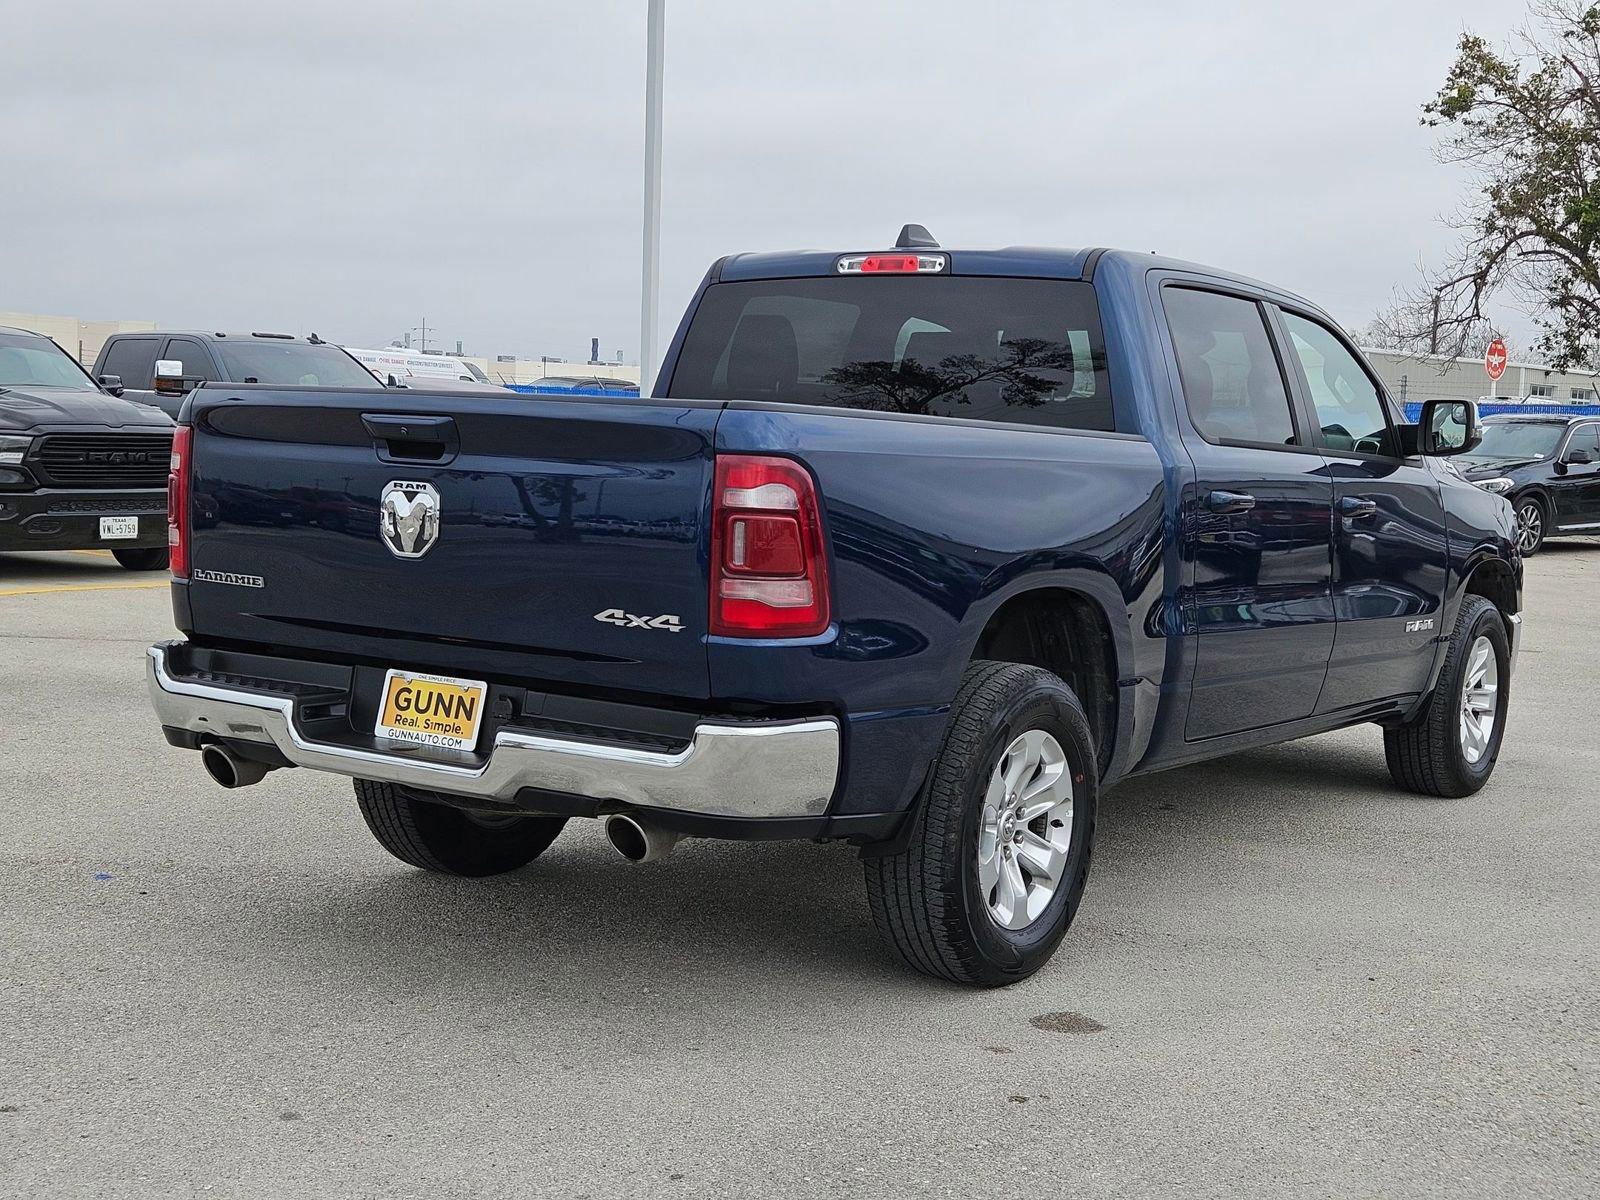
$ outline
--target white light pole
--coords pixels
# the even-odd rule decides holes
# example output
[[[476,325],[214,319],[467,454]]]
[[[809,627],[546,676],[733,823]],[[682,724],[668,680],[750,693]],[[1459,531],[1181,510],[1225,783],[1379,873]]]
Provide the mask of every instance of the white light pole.
[[[657,363],[655,343],[658,304],[661,183],[662,92],[664,37],[664,0],[648,0],[643,235],[640,359],[640,395],[651,395]]]

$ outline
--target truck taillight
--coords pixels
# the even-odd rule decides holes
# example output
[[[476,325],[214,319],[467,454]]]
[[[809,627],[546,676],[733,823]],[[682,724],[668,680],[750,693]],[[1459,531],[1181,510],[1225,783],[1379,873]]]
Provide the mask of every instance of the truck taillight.
[[[809,473],[799,463],[786,458],[722,454],[716,458],[712,519],[710,632],[716,635],[747,637],[804,637],[824,633],[831,620],[826,555],[817,490]]]
[[[190,454],[192,439],[192,427],[179,424],[174,433],[167,485],[167,507],[169,564],[173,579],[184,580],[189,579],[190,489]]]

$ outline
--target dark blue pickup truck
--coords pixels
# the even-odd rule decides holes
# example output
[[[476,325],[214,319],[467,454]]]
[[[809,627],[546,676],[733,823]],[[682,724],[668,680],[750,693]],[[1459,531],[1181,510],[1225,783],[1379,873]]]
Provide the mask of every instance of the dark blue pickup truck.
[[[692,301],[650,397],[573,399],[204,384],[186,402],[171,477],[173,600],[181,639],[149,650],[150,687],[165,735],[230,787],[294,765],[351,776],[374,836],[402,861],[433,871],[480,876],[524,867],[575,817],[602,818],[615,848],[634,860],[658,859],[681,837],[841,839],[861,848],[872,913],[886,940],[911,967],[958,982],[992,985],[1023,979],[1046,960],[1074,917],[1087,877],[1098,795],[1119,779],[1363,722],[1380,725],[1397,785],[1434,796],[1464,797],[1484,785],[1499,754],[1520,620],[1521,566],[1509,503],[1464,481],[1444,459],[1473,449],[1482,433],[1471,402],[1435,402],[1410,426],[1350,342],[1318,307],[1269,285],[1173,260],[1108,250],[944,250],[911,225],[889,251],[738,254],[715,263]]]

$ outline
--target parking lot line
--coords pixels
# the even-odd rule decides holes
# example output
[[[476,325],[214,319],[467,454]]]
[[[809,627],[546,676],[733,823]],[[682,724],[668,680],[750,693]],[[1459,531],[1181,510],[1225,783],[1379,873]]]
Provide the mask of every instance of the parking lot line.
[[[70,592],[121,590],[146,590],[169,587],[169,582],[164,580],[159,582],[136,582],[105,584],[83,584],[55,585],[26,588],[0,589],[0,597]]]

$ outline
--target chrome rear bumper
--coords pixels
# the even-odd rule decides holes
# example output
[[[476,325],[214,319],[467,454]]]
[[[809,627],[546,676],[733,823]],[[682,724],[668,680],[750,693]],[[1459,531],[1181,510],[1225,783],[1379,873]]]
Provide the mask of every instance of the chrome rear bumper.
[[[832,797],[839,767],[839,724],[831,717],[775,722],[706,721],[697,725],[688,747],[673,752],[566,739],[540,733],[501,728],[489,753],[474,765],[431,761],[409,746],[377,751],[308,740],[298,727],[294,697],[176,677],[169,671],[165,644],[148,650],[148,678],[152,702],[163,726],[231,741],[269,744],[296,766],[510,804],[521,789],[530,788],[628,805],[718,816],[762,819],[823,816]]]

